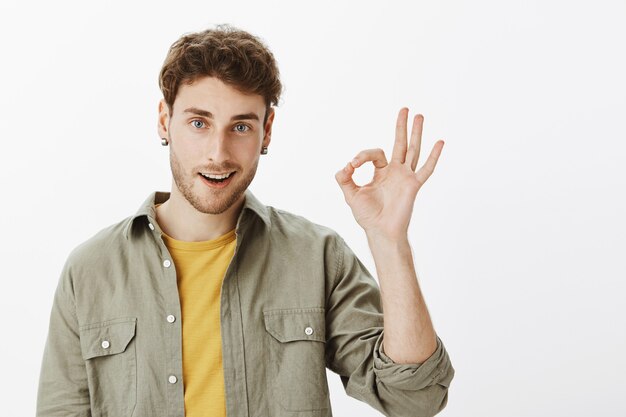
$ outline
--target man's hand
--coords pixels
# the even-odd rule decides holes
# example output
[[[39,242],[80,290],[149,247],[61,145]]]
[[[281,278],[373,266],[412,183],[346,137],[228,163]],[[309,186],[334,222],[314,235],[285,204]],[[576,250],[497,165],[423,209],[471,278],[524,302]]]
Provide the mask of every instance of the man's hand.
[[[361,151],[346,167],[336,173],[335,178],[340,186],[358,224],[370,235],[392,240],[406,238],[416,196],[419,190],[433,172],[444,144],[443,140],[437,141],[424,165],[416,172],[420,152],[423,123],[424,117],[419,114],[414,117],[411,132],[411,138],[407,150],[407,130],[408,108],[404,107],[399,112],[397,120],[395,139],[391,161],[387,162],[383,149],[369,149]],[[375,168],[372,181],[362,186],[357,186],[352,178],[356,168],[371,160]]]

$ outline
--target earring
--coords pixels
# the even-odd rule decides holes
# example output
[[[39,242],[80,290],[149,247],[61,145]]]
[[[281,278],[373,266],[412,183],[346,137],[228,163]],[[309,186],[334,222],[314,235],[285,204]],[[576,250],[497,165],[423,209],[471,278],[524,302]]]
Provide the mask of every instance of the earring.
[[[266,146],[262,147],[261,154],[264,155],[268,153],[268,147],[264,147]]]
[[[166,138],[162,138],[161,142],[162,146],[168,146],[168,142]]]

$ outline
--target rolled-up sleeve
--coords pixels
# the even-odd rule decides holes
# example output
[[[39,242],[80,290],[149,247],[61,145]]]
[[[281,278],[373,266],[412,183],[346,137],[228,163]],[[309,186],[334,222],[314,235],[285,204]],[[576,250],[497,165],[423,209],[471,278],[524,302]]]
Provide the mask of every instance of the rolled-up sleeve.
[[[433,416],[443,409],[447,403],[449,385],[455,374],[450,359],[441,339],[437,335],[437,346],[435,352],[422,363],[410,364],[397,364],[384,353],[382,344],[384,333],[380,291],[375,280],[341,237],[337,236],[335,251],[336,277],[328,293],[327,304],[327,365],[330,370],[339,374],[347,394],[368,404],[388,416]]]
[[[374,370],[377,380],[378,395],[390,398],[403,397],[395,400],[401,407],[405,402],[413,404],[413,408],[407,408],[405,415],[429,415],[434,415],[444,408],[447,402],[447,391],[454,374],[454,370],[446,350],[441,339],[437,336],[437,346],[435,352],[421,364],[397,364],[385,354],[382,348],[383,331],[377,340],[374,351]],[[419,397],[419,401],[411,401],[411,398],[417,399]]]

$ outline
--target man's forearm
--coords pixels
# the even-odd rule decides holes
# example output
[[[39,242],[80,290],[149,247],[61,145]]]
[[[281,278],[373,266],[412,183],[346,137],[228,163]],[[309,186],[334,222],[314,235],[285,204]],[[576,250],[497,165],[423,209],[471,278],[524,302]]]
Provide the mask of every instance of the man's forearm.
[[[383,350],[387,356],[397,363],[422,363],[433,354],[437,346],[436,335],[417,280],[411,249],[408,238],[396,239],[367,234],[368,242],[375,262],[381,293],[384,318],[384,333]]]

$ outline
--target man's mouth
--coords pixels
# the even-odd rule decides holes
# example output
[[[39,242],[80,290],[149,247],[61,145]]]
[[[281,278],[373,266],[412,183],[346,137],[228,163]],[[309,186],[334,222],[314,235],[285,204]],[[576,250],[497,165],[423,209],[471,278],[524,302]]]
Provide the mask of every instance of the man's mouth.
[[[229,172],[220,174],[214,173],[200,173],[198,174],[211,183],[217,184],[222,183],[226,181],[232,177],[235,173],[235,171],[231,172]]]

